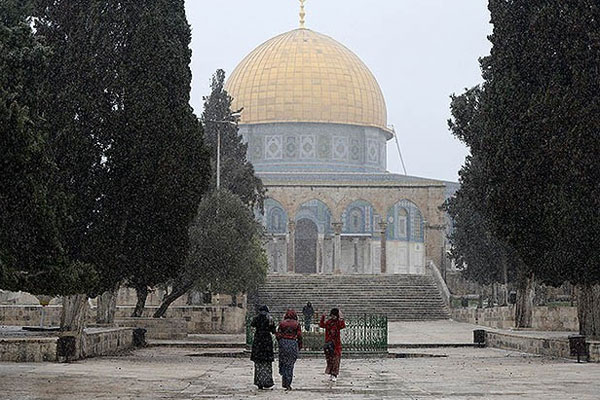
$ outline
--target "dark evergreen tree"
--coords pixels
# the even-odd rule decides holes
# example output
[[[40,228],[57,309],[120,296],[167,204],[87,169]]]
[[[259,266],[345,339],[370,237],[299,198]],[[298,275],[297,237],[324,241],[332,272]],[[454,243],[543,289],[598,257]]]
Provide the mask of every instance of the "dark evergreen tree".
[[[598,337],[598,324],[585,322],[598,320],[599,307],[594,302],[592,286],[600,281],[599,256],[592,251],[594,242],[600,237],[597,223],[599,202],[597,182],[600,177],[600,165],[594,157],[599,149],[598,127],[600,122],[599,91],[600,47],[600,8],[596,1],[583,0],[560,2],[513,0],[489,0],[494,31],[490,38],[493,45],[491,55],[482,59],[484,85],[454,99],[452,131],[470,147],[473,157],[478,159],[477,173],[482,175],[474,183],[481,194],[472,205],[488,222],[493,235],[502,239],[516,254],[520,262],[515,269],[522,288],[530,286],[534,276],[544,283],[557,284],[568,281],[585,285],[592,302],[579,301],[583,333]],[[527,315],[517,315],[517,324],[527,325]],[[474,172],[465,170],[463,176]]]
[[[247,159],[247,147],[238,131],[236,114],[244,110],[231,110],[232,99],[224,88],[225,74],[224,70],[217,70],[212,79],[210,95],[205,97],[204,111],[202,115],[202,120],[205,128],[207,145],[210,151],[213,170],[211,187],[216,187],[216,176],[217,138],[220,133],[221,145],[221,155],[220,182],[221,188],[229,190],[240,197],[245,204],[252,208],[257,207],[262,209],[265,191],[261,180],[255,174],[253,165]]]
[[[513,281],[515,263],[512,259],[512,251],[497,237],[493,236],[489,223],[482,214],[472,206],[478,202],[480,194],[477,190],[483,186],[472,183],[477,175],[475,171],[477,163],[472,157],[468,157],[461,173],[461,189],[444,204],[444,208],[448,213],[453,222],[453,228],[449,238],[451,246],[450,256],[461,270],[462,274],[466,279],[483,285],[500,284],[506,284]]]
[[[106,19],[111,16],[106,2],[97,0],[87,0],[75,2],[63,0],[35,0],[36,34],[52,51],[44,78],[44,83],[49,96],[44,104],[44,117],[48,125],[50,153],[56,166],[56,171],[50,179],[51,191],[62,200],[63,207],[58,215],[60,237],[64,251],[71,265],[92,266],[97,249],[90,233],[98,215],[98,201],[101,197],[105,173],[103,154],[106,145],[105,136],[110,127],[114,110],[114,103],[109,83],[115,78],[108,66],[115,63],[111,60],[113,46],[110,29]],[[76,296],[63,298],[62,329],[82,333],[87,308],[87,295],[96,293],[98,281],[77,287]]]
[[[596,1],[580,0],[547,4],[540,2],[533,7],[529,21],[530,31],[534,32],[537,44],[529,47],[532,62],[531,69],[538,72],[539,90],[533,95],[528,112],[529,118],[537,122],[535,126],[541,153],[537,160],[544,158],[546,169],[542,171],[547,183],[547,198],[543,206],[545,218],[542,222],[550,249],[545,253],[542,279],[550,284],[558,284],[567,281],[578,286],[578,308],[581,333],[591,338],[600,338],[600,255],[596,250],[600,232],[600,163],[597,158],[600,150],[600,4]]]
[[[113,77],[105,70],[103,53],[110,46],[107,42],[107,35],[102,35],[101,15],[103,6],[100,1],[90,0],[77,2],[46,0],[38,0],[36,29],[38,34],[52,50],[52,55],[45,79],[50,96],[45,112],[51,134],[50,142],[58,170],[53,183],[55,189],[67,192],[67,207],[61,228],[70,258],[80,260],[90,258],[86,251],[89,229],[94,218],[102,192],[103,167],[102,163],[103,147],[103,137],[110,118],[113,105],[107,93],[108,81]]]
[[[213,192],[202,200],[195,220],[189,231],[191,243],[190,251],[187,258],[186,266],[174,283],[172,292],[166,297],[154,316],[162,318],[171,303],[193,288],[218,293],[228,293],[233,295],[255,289],[265,280],[268,267],[268,263],[262,241],[263,227],[257,222],[251,209],[246,206],[238,196],[224,188]]]
[[[43,114],[48,95],[42,83],[43,75],[47,71],[50,49],[40,43],[34,35],[31,25],[31,11],[27,2],[11,0],[0,3],[0,146],[2,153],[0,164],[0,272],[0,289],[21,290],[36,294],[61,295],[74,293],[83,286],[86,279],[93,279],[93,271],[82,265],[71,263],[65,252],[60,230],[59,215],[62,211],[62,193],[52,193],[50,182],[56,171],[49,146],[46,125]]]
[[[9,1],[1,3],[2,21],[1,84],[2,148],[6,150],[2,170],[2,230],[2,271],[17,271],[5,277],[13,288],[39,294],[66,295],[84,292],[96,284],[96,274],[93,268],[72,243],[72,223],[75,219],[72,206],[75,196],[60,180],[65,174],[62,153],[56,144],[58,134],[54,130],[53,120],[62,116],[53,113],[50,106],[56,98],[54,89],[48,81],[49,76],[56,73],[58,52],[49,39],[41,43],[32,30],[32,15],[36,15],[29,2],[17,1]]]
[[[138,302],[133,316],[141,316],[149,288],[168,281],[176,276],[183,265],[188,247],[188,227],[195,214],[203,192],[207,187],[210,173],[208,155],[203,146],[202,129],[189,104],[191,73],[190,29],[186,19],[183,0],[153,0],[141,3],[134,1],[122,2],[124,28],[121,34],[122,46],[119,50],[120,64],[118,87],[117,123],[119,128],[110,138],[110,146],[106,152],[106,165],[109,171],[105,195],[102,200],[102,233],[108,241],[103,245],[107,250],[105,259],[106,265],[117,265],[128,285],[135,288],[138,294]]]

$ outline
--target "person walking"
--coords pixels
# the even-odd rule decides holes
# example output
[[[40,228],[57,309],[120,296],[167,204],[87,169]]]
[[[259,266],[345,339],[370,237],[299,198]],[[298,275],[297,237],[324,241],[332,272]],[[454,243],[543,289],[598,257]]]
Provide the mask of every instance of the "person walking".
[[[254,363],[254,384],[260,389],[270,388],[274,386],[272,368],[272,364],[274,361],[274,356],[272,334],[276,333],[275,323],[269,313],[268,306],[264,305],[258,309],[258,314],[251,322],[251,326],[255,328],[254,340],[252,345],[251,354],[251,359]]]
[[[299,352],[302,347],[302,336],[301,327],[298,322],[297,313],[293,310],[288,310],[285,315],[283,321],[280,322],[276,335],[279,342],[279,372],[282,377],[282,386],[287,391],[292,390],[292,384],[294,368],[295,363],[299,355]]]
[[[335,382],[339,373],[340,364],[342,352],[341,338],[340,331],[346,327],[346,325],[341,312],[338,308],[333,308],[330,313],[328,320],[325,314],[322,315],[320,321],[319,326],[325,329],[325,343],[324,348],[327,364],[325,373],[330,375],[330,380]]]
[[[311,302],[307,302],[307,304],[303,307],[302,312],[304,316],[304,320],[305,330],[307,332],[309,332],[311,327],[313,315],[314,315],[314,309],[312,306]]]

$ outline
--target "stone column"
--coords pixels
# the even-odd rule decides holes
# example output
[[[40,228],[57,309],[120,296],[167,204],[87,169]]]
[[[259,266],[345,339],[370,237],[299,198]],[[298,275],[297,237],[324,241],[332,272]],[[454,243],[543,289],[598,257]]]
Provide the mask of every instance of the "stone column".
[[[380,234],[380,258],[381,274],[387,274],[387,256],[386,252],[387,248],[387,230],[388,222],[379,222]]]
[[[322,274],[324,273],[324,234],[320,233],[318,234],[317,249],[317,273]]]
[[[357,238],[352,239],[353,245],[353,260],[352,271],[353,273],[357,273],[362,272],[358,270],[360,269],[358,253],[359,251],[358,246],[359,248],[359,239]]]
[[[427,220],[423,220],[423,242],[424,250],[423,248],[424,265],[427,266],[428,260],[428,253],[429,255],[428,246],[428,232],[429,226]]]
[[[280,257],[279,253],[278,244],[278,239],[277,237],[273,235],[272,238],[273,243],[272,248],[272,255],[273,259],[272,272],[276,273],[279,272]]]
[[[341,234],[343,226],[342,222],[332,223],[334,231],[334,274],[341,274]]]
[[[296,224],[294,221],[290,220],[288,223],[287,249],[287,273],[295,273],[295,228]]]

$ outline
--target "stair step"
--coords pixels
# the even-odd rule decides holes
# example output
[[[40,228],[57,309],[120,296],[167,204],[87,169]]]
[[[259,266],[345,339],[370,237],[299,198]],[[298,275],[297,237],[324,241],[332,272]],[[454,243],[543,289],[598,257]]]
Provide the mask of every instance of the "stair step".
[[[311,301],[315,310],[322,311],[334,306],[341,308],[346,315],[386,314],[391,321],[415,321],[449,319],[449,314],[436,285],[432,277],[419,275],[270,275],[264,285],[254,295],[253,302],[268,305],[274,314],[283,314],[289,307],[300,311],[307,301]]]

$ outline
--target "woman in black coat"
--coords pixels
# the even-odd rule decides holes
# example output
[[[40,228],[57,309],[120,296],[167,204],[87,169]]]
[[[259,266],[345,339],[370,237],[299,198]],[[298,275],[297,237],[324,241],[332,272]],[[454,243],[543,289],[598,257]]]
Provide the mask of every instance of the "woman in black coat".
[[[260,389],[269,388],[274,385],[272,374],[272,364],[274,360],[273,342],[272,335],[276,330],[274,321],[269,314],[268,306],[264,305],[259,308],[259,314],[251,321],[251,326],[255,328],[254,340],[252,345],[251,358],[255,365],[254,384]]]

